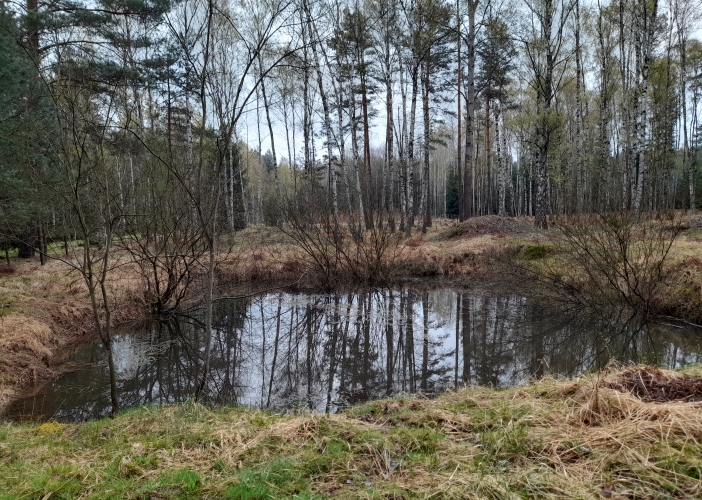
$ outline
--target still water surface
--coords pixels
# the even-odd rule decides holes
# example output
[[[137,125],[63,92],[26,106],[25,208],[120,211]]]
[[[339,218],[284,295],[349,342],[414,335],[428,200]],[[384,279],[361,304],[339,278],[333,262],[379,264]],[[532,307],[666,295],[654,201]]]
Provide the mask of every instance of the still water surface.
[[[446,288],[437,290],[403,289],[329,294],[302,294],[274,293],[252,298],[217,301],[214,309],[211,370],[204,401],[213,404],[238,404],[281,410],[299,407],[332,412],[358,402],[405,392],[439,393],[447,389],[467,385],[512,386],[543,375],[573,376],[604,365],[612,358],[622,362],[647,362],[673,368],[702,361],[702,335],[694,329],[662,323],[627,329],[566,306],[550,305],[519,295],[494,295]],[[202,313],[196,311],[165,322],[155,322],[136,330],[118,332],[113,341],[121,408],[179,402],[192,398],[206,344]],[[79,368],[61,376],[30,397],[16,400],[5,416],[16,420],[53,418],[62,421],[81,421],[106,415],[110,408],[108,368],[104,349],[99,342],[79,350],[71,360]]]

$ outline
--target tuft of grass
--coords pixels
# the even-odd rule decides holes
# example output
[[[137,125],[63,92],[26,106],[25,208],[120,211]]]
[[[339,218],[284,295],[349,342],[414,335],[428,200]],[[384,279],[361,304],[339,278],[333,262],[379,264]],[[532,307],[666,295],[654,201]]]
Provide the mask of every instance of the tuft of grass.
[[[188,469],[183,469],[165,475],[160,481],[161,487],[167,489],[177,489],[186,496],[190,496],[196,492],[202,485],[202,479],[198,473]]]
[[[53,434],[57,434],[61,432],[65,429],[65,425],[57,422],[50,421],[42,424],[37,427],[35,431],[37,434],[42,435]]]
[[[546,257],[554,251],[553,245],[549,244],[530,244],[526,245],[521,254],[522,259],[530,261],[542,259]]]
[[[236,483],[225,490],[224,498],[231,500],[265,500],[273,498],[312,498],[308,483],[299,470],[295,468],[291,461],[279,459],[259,467],[242,470],[236,476]]]

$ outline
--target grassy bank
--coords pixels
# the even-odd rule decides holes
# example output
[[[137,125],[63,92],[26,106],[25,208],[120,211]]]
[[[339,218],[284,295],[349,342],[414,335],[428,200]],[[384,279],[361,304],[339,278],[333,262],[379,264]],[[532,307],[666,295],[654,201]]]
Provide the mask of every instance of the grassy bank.
[[[702,496],[702,401],[702,383],[700,367],[685,374],[647,369],[618,370],[573,381],[544,380],[526,387],[503,390],[480,388],[459,390],[432,400],[410,397],[366,403],[338,415],[277,415],[255,410],[227,408],[210,409],[194,404],[128,411],[113,419],[77,424],[4,424],[0,425],[0,498],[142,498],[146,499],[193,498],[265,499],[275,498],[689,498]]]
[[[40,266],[38,260],[13,260],[11,267],[0,263],[0,412],[10,399],[51,379],[63,370],[62,362],[76,345],[95,340],[93,320],[89,298],[82,279],[65,264],[53,259],[45,266]],[[557,268],[560,261],[547,252],[542,255],[534,250],[551,248],[556,233],[535,231],[530,221],[492,216],[473,218],[459,225],[456,221],[440,220],[425,234],[416,234],[399,242],[397,254],[388,266],[389,285],[407,278],[433,278],[473,284],[484,280],[491,281],[498,277],[510,288],[516,282],[525,285],[523,277],[505,273],[506,255],[514,255],[518,249],[521,265],[537,265],[549,259]],[[260,227],[238,232],[220,246],[231,250],[219,256],[216,294],[233,295],[290,286],[300,289],[316,290],[321,284],[315,277],[315,263],[287,236],[275,228]],[[702,216],[685,216],[686,229],[675,242],[669,256],[669,271],[658,298],[650,304],[657,312],[702,324]],[[117,324],[133,321],[149,314],[149,305],[144,297],[142,280],[133,266],[124,264],[109,283],[114,319]],[[188,301],[200,300],[203,294],[195,280]],[[339,279],[333,283],[355,286],[352,281]],[[115,258],[128,262],[118,251]],[[567,258],[560,265],[567,266]]]

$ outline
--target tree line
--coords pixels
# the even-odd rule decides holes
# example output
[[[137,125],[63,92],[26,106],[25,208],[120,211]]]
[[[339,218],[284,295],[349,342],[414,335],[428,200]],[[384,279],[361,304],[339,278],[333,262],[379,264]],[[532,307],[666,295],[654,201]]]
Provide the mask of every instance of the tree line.
[[[373,224],[373,213],[385,213],[392,227],[427,229],[433,216],[532,215],[545,228],[547,215],[612,210],[650,211],[673,208],[695,209],[699,139],[698,108],[702,46],[696,38],[698,4],[693,0],[627,0],[587,3],[576,0],[456,0],[369,0],[359,1],[267,0],[260,2],[161,0],[38,3],[30,0],[25,5],[3,2],[2,9],[2,200],[5,247],[19,246],[23,255],[46,249],[46,240],[69,239],[61,224],[61,191],[75,171],[101,170],[86,183],[104,182],[120,231],[131,225],[137,234],[157,234],[160,229],[140,227],[147,214],[162,212],[168,198],[192,202],[193,224],[233,231],[251,224],[280,222],[287,202],[311,188],[322,192],[335,216],[357,217],[360,232]]]

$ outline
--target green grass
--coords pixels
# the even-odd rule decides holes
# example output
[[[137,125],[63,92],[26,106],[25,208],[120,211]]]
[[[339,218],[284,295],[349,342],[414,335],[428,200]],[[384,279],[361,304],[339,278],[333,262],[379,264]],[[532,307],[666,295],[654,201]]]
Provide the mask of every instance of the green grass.
[[[534,260],[538,260],[542,259],[546,257],[554,251],[553,245],[549,244],[532,244],[526,245],[521,254],[522,258],[529,261]]]
[[[702,490],[702,413],[697,406],[681,406],[665,418],[661,404],[638,402],[627,416],[616,417],[617,397],[608,397],[597,410],[608,419],[586,424],[582,416],[591,403],[595,376],[578,381],[545,380],[527,387],[504,390],[477,388],[448,393],[434,400],[404,397],[361,404],[340,415],[282,415],[242,408],[211,409],[191,403],[160,408],[142,408],[125,411],[115,418],[77,424],[0,424],[0,499],[253,499],[390,498],[601,498],[601,491],[627,491],[630,498],[692,497]]]

